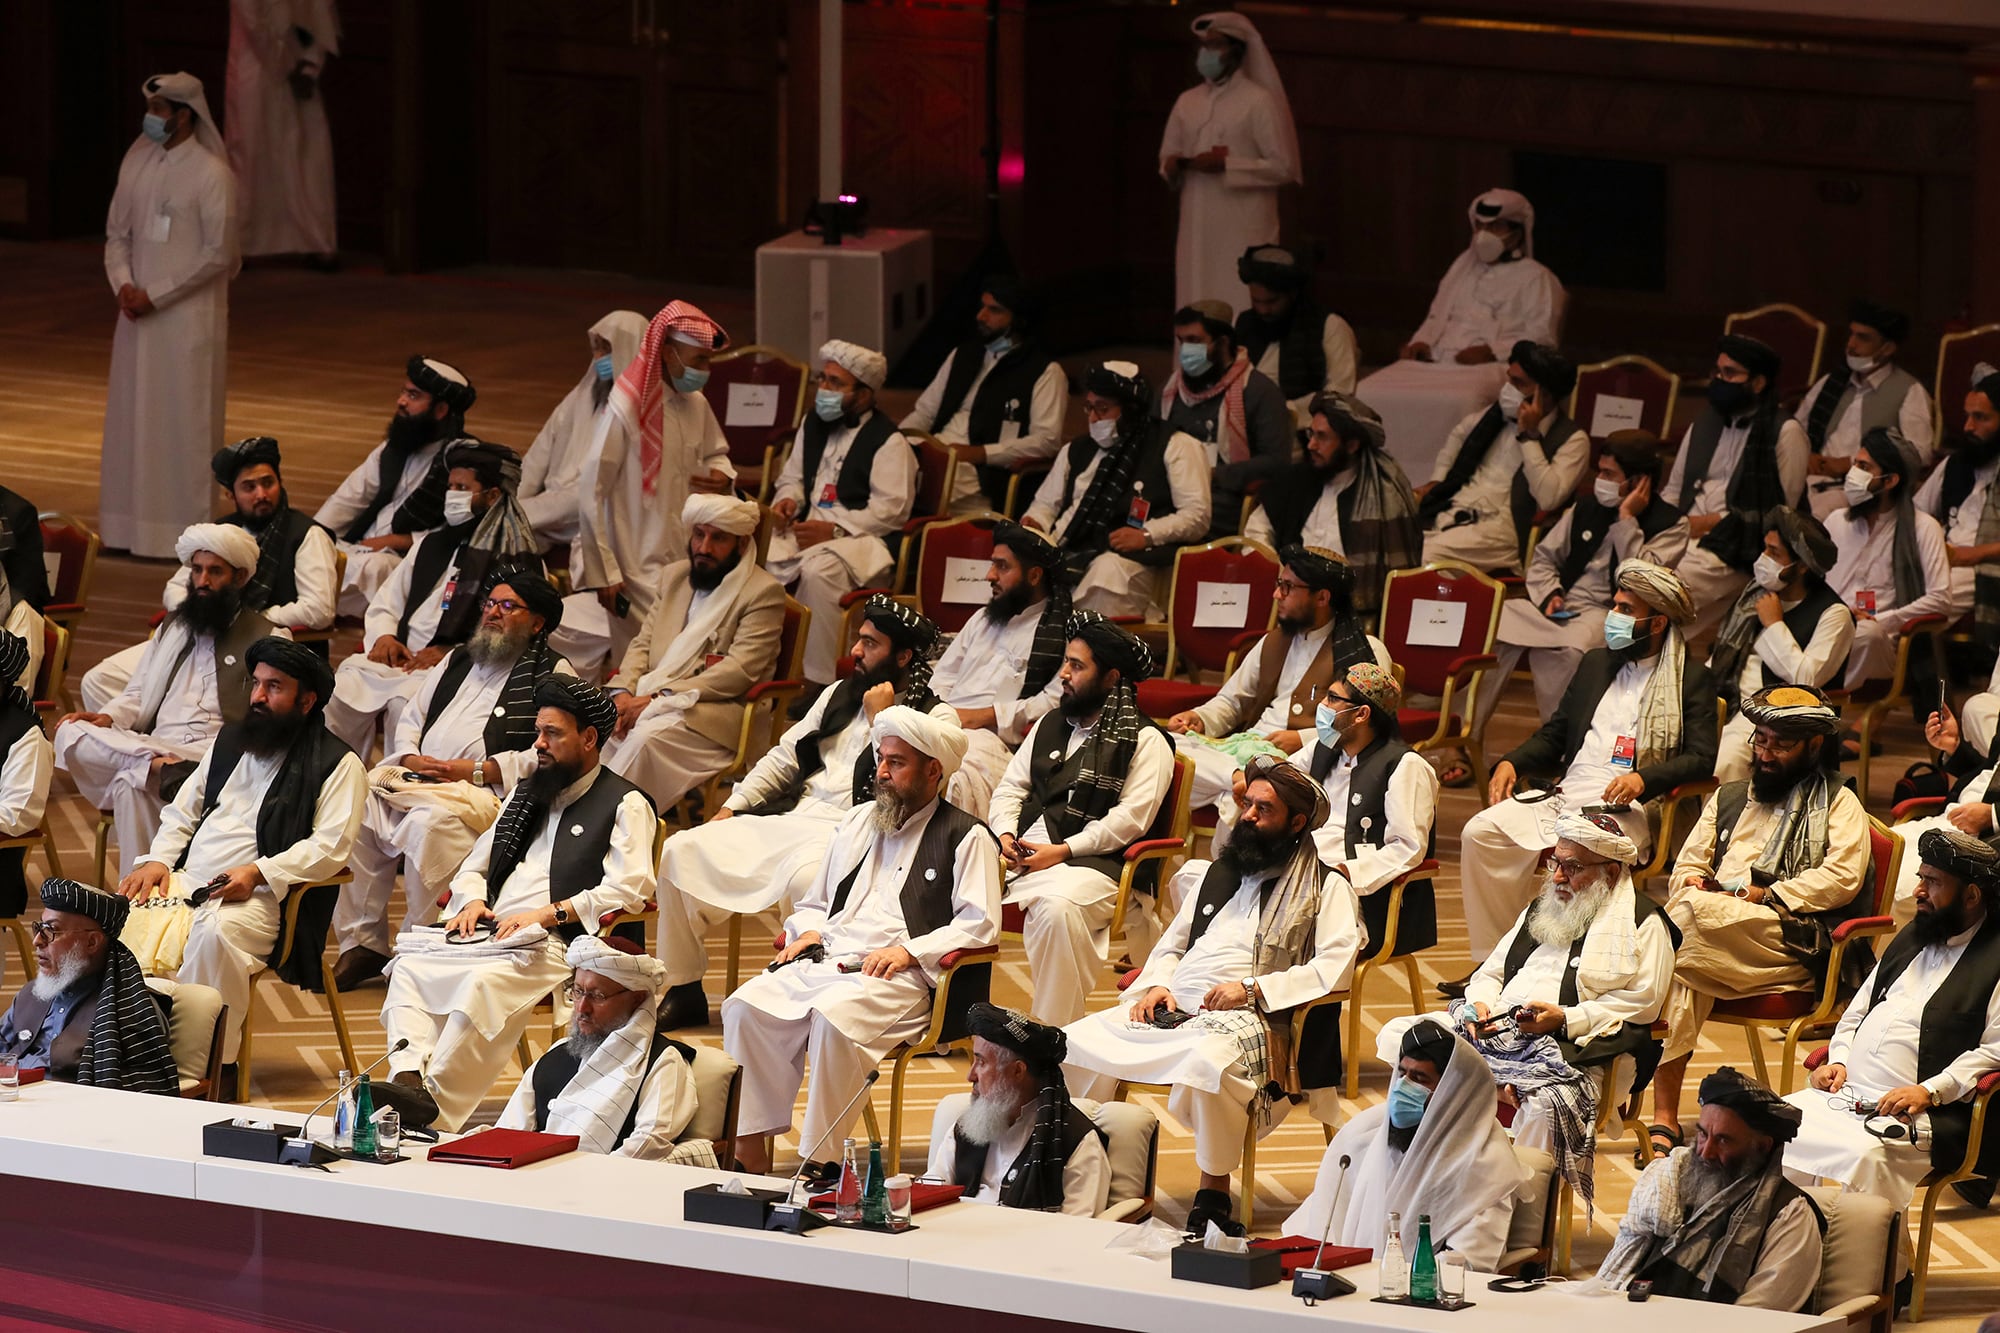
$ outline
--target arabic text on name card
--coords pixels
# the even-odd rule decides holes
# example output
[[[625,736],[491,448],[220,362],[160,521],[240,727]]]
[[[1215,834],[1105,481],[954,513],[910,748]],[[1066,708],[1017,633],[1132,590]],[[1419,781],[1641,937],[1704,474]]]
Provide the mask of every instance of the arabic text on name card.
[[[1192,624],[1194,628],[1247,628],[1251,588],[1249,584],[1201,581],[1197,583]]]
[[[1641,399],[1604,394],[1595,398],[1589,435],[1601,439],[1619,430],[1640,429],[1645,405]]]
[[[947,604],[984,604],[989,600],[991,592],[987,579],[990,562],[975,559],[947,557],[941,601]]]
[[[734,383],[729,385],[723,425],[731,427],[755,427],[770,426],[776,424],[779,401],[779,386],[773,385]]]
[[[1408,643],[1413,646],[1453,647],[1461,643],[1466,622],[1467,606],[1463,603],[1416,598],[1412,603]]]

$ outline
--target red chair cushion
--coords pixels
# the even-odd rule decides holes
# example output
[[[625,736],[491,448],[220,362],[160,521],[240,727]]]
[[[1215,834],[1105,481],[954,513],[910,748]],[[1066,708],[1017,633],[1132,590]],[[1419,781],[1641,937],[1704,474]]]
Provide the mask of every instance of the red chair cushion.
[[[1140,683],[1136,693],[1137,701],[1142,712],[1151,717],[1167,717],[1179,712],[1194,708],[1212,699],[1219,691],[1219,686],[1168,680],[1148,680]]]
[[[1714,1012],[1728,1017],[1756,1019],[1773,1022],[1788,1021],[1811,1012],[1818,1002],[1818,995],[1809,991],[1790,991],[1777,994],[1752,997],[1734,1001],[1720,1001],[1715,1005]]]
[[[1019,934],[1023,932],[1025,927],[1025,909],[1017,904],[1003,904],[1001,928],[1004,933]]]

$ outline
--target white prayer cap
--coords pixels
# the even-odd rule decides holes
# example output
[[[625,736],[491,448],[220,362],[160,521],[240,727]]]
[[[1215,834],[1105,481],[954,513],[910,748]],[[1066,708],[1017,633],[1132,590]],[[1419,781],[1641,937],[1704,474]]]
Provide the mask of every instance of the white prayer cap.
[[[888,363],[882,354],[850,342],[834,339],[826,342],[819,348],[819,358],[824,362],[831,362],[843,368],[872,390],[879,390],[887,379]]]
[[[1555,836],[1560,841],[1569,841],[1626,866],[1635,865],[1639,857],[1635,845],[1610,814],[1587,815],[1567,813],[1558,817],[1555,826]]]
[[[877,715],[872,726],[871,741],[878,746],[884,737],[895,737],[920,753],[939,762],[945,779],[949,780],[960,768],[969,744],[965,731],[955,720],[943,720],[904,705],[891,705]]]
[[[575,971],[590,971],[628,989],[646,991],[656,1000],[665,990],[666,968],[662,961],[651,955],[627,953],[592,935],[583,935],[571,942],[567,951],[567,963]]]
[[[190,564],[196,551],[206,551],[222,559],[233,567],[246,573],[254,571],[258,563],[259,551],[257,541],[241,526],[218,523],[199,523],[186,528],[176,542],[176,555],[183,564]]]
[[[206,101],[204,87],[200,79],[184,71],[151,76],[141,84],[142,97],[159,96],[169,101],[189,105],[197,119],[194,135],[196,141],[227,163],[229,154]]]
[[[761,516],[761,509],[755,501],[738,498],[730,494],[713,494],[696,492],[689,495],[683,506],[682,520],[691,528],[697,524],[713,527],[738,536],[747,536],[756,532]]]

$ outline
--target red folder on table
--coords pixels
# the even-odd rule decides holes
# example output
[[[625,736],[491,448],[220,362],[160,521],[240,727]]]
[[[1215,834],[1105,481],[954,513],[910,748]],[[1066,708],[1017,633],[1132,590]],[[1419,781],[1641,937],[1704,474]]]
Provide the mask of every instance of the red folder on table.
[[[1250,1241],[1251,1248],[1277,1250],[1280,1254],[1282,1274],[1289,1276],[1299,1268],[1314,1266],[1312,1262],[1320,1243],[1308,1237],[1288,1236],[1280,1238],[1265,1238]],[[1327,1244],[1317,1266],[1320,1271],[1331,1271],[1364,1263],[1372,1258],[1372,1249]]]
[[[961,1185],[933,1182],[914,1182],[912,1186],[911,1210],[913,1214],[923,1212],[957,1200],[966,1192]],[[812,1197],[809,1201],[810,1208],[830,1211],[835,1205],[835,1194],[830,1191]]]
[[[494,1129],[431,1147],[427,1156],[430,1161],[484,1166],[502,1169],[514,1169],[576,1151],[579,1145],[578,1136],[509,1129]]]

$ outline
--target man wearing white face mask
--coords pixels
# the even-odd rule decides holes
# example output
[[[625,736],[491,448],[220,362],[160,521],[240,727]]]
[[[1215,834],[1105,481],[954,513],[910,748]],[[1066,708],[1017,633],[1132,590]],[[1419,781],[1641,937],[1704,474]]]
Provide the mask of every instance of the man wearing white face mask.
[[[1841,482],[1856,456],[1863,433],[1879,427],[1896,427],[1913,443],[1925,468],[1932,462],[1934,435],[1931,397],[1914,376],[1894,363],[1896,352],[1909,336],[1910,320],[1905,313],[1859,297],[1850,306],[1844,363],[1819,378],[1801,401],[1794,418],[1805,430],[1812,449],[1811,467],[1813,512],[1823,520],[1843,507]]]
[[[1826,522],[1839,557],[1828,575],[1828,584],[1855,613],[1856,625],[1844,683],[1850,689],[1870,679],[1888,678],[1893,669],[1896,639],[1910,622],[1924,616],[1946,614],[1950,604],[1949,566],[1942,527],[1930,514],[1917,512],[1911,496],[1921,465],[1915,446],[1894,428],[1875,428],[1867,433],[1842,485],[1849,507]]]
[[[1520,567],[1527,532],[1537,510],[1557,510],[1568,504],[1590,459],[1590,437],[1567,416],[1564,405],[1577,379],[1573,364],[1554,347],[1524,340],[1512,346],[1498,402],[1461,420],[1437,457],[1431,482],[1419,491],[1419,518],[1426,526],[1423,560],[1455,559],[1487,571]]]

